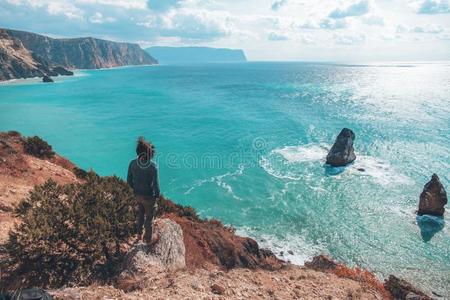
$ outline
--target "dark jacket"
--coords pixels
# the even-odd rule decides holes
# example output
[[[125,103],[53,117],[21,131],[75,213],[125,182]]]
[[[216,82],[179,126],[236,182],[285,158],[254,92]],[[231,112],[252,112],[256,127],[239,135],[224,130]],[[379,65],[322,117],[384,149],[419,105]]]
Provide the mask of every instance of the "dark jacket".
[[[149,196],[152,198],[158,198],[160,195],[160,190],[159,185],[158,174],[156,166],[154,162],[142,163],[138,163],[137,159],[135,159],[130,162],[128,170],[127,182],[133,189],[135,195],[145,196]]]

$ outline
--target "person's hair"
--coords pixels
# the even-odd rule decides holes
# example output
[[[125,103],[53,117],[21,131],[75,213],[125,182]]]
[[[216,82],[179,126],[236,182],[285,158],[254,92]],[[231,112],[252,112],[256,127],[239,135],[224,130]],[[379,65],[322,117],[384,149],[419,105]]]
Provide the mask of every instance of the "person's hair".
[[[147,142],[142,136],[140,137],[139,137],[137,141],[136,154],[140,157],[147,160],[148,159],[152,159],[155,153],[155,149],[154,145],[150,142]]]

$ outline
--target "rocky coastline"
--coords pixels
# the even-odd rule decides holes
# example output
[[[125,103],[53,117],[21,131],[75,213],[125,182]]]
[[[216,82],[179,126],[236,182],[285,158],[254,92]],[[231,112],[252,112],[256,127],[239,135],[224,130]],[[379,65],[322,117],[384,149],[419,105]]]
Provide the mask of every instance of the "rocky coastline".
[[[69,70],[80,69],[94,69],[133,65],[151,65],[159,63],[153,57],[142,49],[136,44],[113,42],[89,37],[83,38],[61,39],[57,39],[29,32],[14,30],[0,28],[0,81],[23,78],[41,77],[48,76],[69,76],[74,74]]]
[[[225,226],[218,220],[205,220],[200,218],[192,208],[180,206],[168,199],[162,198],[159,204],[158,219],[154,222],[160,238],[152,251],[148,251],[145,245],[130,243],[123,269],[120,275],[107,281],[91,283],[85,286],[64,286],[51,288],[50,293],[57,299],[103,299],[107,297],[111,299],[231,299],[432,299],[405,281],[392,276],[384,283],[368,271],[349,268],[324,256],[317,256],[303,267],[293,265],[278,258],[269,250],[260,248],[257,242],[250,238],[237,236],[232,228]],[[18,203],[27,196],[30,190],[50,179],[61,185],[83,182],[85,173],[68,160],[54,153],[49,145],[37,137],[32,139],[42,146],[31,154],[23,136],[16,132],[0,132],[0,246],[8,240],[8,232],[19,222],[13,212]],[[5,292],[12,284],[1,277],[1,292]],[[19,282],[14,288],[26,288]],[[9,259],[2,254],[2,262]]]

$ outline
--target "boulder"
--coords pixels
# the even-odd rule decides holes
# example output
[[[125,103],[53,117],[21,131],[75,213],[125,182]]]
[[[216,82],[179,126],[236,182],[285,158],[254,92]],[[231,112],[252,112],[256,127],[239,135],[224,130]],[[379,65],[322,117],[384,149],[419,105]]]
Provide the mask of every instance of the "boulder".
[[[153,230],[153,234],[156,238],[152,246],[149,246],[143,243],[136,244],[126,255],[124,265],[124,270],[122,273],[122,277],[130,275],[145,274],[153,270],[170,270],[172,271],[184,268],[186,267],[185,258],[185,248],[183,238],[183,233],[181,227],[176,223],[169,219],[157,219],[154,223]]]
[[[54,72],[60,75],[67,76],[71,76],[75,74],[73,72],[68,70],[61,66],[58,66],[53,68],[53,72]]]
[[[439,177],[435,174],[433,174],[431,180],[425,185],[423,190],[420,196],[418,215],[424,215],[443,216],[445,210],[445,206],[448,201],[446,192],[443,185],[441,183]]]
[[[385,281],[384,286],[386,290],[390,292],[394,299],[405,300],[431,300],[431,298],[421,291],[417,289],[410,283],[402,279],[396,277],[391,274],[388,279]]]
[[[317,255],[319,256],[315,256],[311,262],[305,262],[305,267],[318,271],[326,272],[327,271],[331,271],[336,269],[338,265],[331,259],[329,257],[322,255]]]
[[[355,135],[352,130],[347,128],[343,128],[329,152],[326,158],[326,163],[330,165],[335,167],[344,166],[354,161],[356,158],[353,145],[355,139]]]
[[[54,82],[52,78],[50,76],[46,75],[44,75],[42,79],[43,82],[48,83]]]

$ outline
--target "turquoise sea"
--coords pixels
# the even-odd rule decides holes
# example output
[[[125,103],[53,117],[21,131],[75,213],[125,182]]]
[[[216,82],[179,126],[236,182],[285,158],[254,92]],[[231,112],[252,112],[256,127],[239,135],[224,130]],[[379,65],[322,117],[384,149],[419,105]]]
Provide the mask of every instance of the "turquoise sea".
[[[278,254],[283,250],[285,259],[300,264],[317,253],[325,253],[342,262],[367,268],[382,277],[392,274],[404,277],[425,289],[450,297],[450,208],[448,204],[444,228],[423,237],[415,213],[423,186],[435,171],[450,193],[450,63],[373,64],[361,65],[307,63],[244,63],[232,64],[129,67],[104,70],[79,70],[74,77],[56,78],[56,84],[44,84],[36,80],[17,81],[0,84],[0,130],[17,130],[26,135],[41,135],[60,153],[84,168],[92,168],[102,175],[126,176],[128,162],[134,158],[135,139],[141,134],[156,144],[161,186],[164,194],[179,203],[193,206],[205,217],[217,218],[237,228],[238,233],[252,237]],[[350,127],[355,133],[356,162],[342,171],[324,167],[324,157],[342,127]]]

